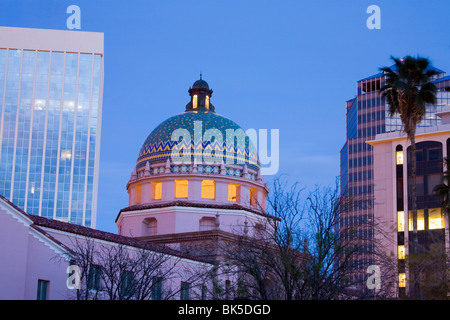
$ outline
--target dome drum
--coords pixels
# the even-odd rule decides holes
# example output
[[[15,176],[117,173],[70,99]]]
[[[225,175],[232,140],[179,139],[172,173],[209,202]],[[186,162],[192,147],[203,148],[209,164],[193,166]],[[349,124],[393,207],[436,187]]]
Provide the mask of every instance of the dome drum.
[[[231,205],[236,204],[256,210],[261,212],[265,211],[265,202],[268,192],[268,190],[264,183],[239,177],[235,177],[214,174],[208,175],[189,173],[182,174],[163,174],[151,176],[142,176],[129,181],[127,188],[129,195],[129,206],[142,205],[147,205],[177,201],[182,201],[187,203],[223,205]]]
[[[144,177],[157,176],[163,174],[194,174],[217,175],[222,175],[247,179],[262,183],[263,179],[260,174],[260,170],[249,169],[245,164],[243,167],[237,165],[213,164],[208,164],[204,163],[200,164],[195,163],[193,164],[178,164],[168,161],[164,164],[160,163],[150,165],[148,161],[145,166],[133,171],[131,175],[130,181]]]

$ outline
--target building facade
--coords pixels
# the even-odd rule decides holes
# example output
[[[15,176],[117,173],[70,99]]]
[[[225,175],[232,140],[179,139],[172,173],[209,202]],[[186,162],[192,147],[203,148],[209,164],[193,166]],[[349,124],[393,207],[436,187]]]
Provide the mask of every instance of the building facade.
[[[132,236],[150,242],[168,245],[183,252],[215,262],[220,254],[216,250],[219,243],[232,240],[233,236],[245,234],[255,237],[268,225],[267,220],[277,220],[265,213],[265,201],[269,191],[261,174],[259,162],[256,150],[248,136],[235,122],[217,113],[210,100],[213,92],[205,80],[199,79],[189,90],[190,100],[183,112],[164,121],[149,134],[140,151],[127,186],[129,197],[129,205],[120,211],[116,221],[119,235]]]
[[[374,217],[378,224],[379,228],[375,235],[386,255],[393,257],[394,270],[382,270],[382,274],[386,275],[393,271],[391,279],[384,279],[383,285],[387,286],[389,281],[393,284],[391,292],[393,297],[401,297],[409,295],[411,286],[417,287],[416,293],[425,298],[438,298],[442,294],[445,299],[445,293],[441,293],[440,289],[448,271],[448,264],[439,265],[439,260],[433,260],[450,249],[448,216],[443,209],[443,201],[433,189],[443,182],[443,172],[448,170],[445,164],[445,159],[450,159],[450,76],[440,79],[441,88],[438,94],[445,105],[444,111],[439,112],[435,115],[442,118],[441,124],[436,126],[419,128],[416,133],[416,148],[417,170],[416,180],[417,202],[417,217],[413,217],[411,209],[411,159],[410,142],[404,133],[398,131],[377,135],[375,139],[368,142],[373,147],[374,171]],[[413,283],[408,264],[415,261],[407,258],[412,252],[414,230],[418,233],[418,253],[433,253],[437,256],[429,255],[431,267],[421,266],[428,274],[424,277],[417,278]]]
[[[350,227],[354,230],[352,234],[346,233],[341,234],[342,239],[349,241],[355,240],[359,241],[361,251],[355,264],[356,272],[362,283],[367,276],[366,268],[374,263],[374,207],[376,200],[374,196],[374,168],[373,147],[365,142],[375,139],[376,135],[391,132],[398,132],[402,130],[400,116],[389,117],[388,107],[379,89],[384,85],[384,73],[379,73],[357,81],[357,93],[356,97],[346,102],[346,141],[340,153],[340,186],[341,198],[351,204],[340,214],[340,225],[344,231]],[[441,111],[448,103],[448,94],[445,90],[445,82],[441,79],[446,79],[444,71],[434,68],[438,73],[434,80],[436,85],[440,91],[436,105],[428,105],[425,117],[418,127],[428,127],[438,125],[441,120],[435,113]]]
[[[33,29],[0,27],[0,193],[28,213],[87,226],[95,227],[96,216],[102,105],[103,79],[103,34],[90,32]]]
[[[205,287],[199,276],[211,269],[212,265],[170,249],[166,247],[152,246],[140,240],[73,224],[26,213],[4,197],[0,196],[0,256],[0,267],[2,271],[0,275],[0,300],[107,300],[111,299],[132,300],[207,299]],[[113,272],[108,272],[106,266],[107,262],[112,266]],[[135,261],[143,261],[140,270],[136,266]],[[95,255],[84,254],[95,251]]]
[[[118,234],[108,233],[72,223],[26,213],[6,198],[0,195],[0,255],[7,258],[0,260],[0,284],[0,299],[183,299],[198,299],[231,298],[231,289],[239,280],[228,261],[224,261],[223,247],[234,243],[240,237],[259,244],[268,240],[263,235],[274,232],[279,219],[265,213],[265,200],[269,191],[260,172],[258,156],[248,136],[236,123],[216,113],[210,101],[212,91],[204,80],[200,79],[189,89],[190,101],[183,112],[164,121],[149,134],[140,151],[127,186],[129,205],[120,211],[116,220]],[[77,267],[81,276],[80,287],[76,289],[71,272]]]

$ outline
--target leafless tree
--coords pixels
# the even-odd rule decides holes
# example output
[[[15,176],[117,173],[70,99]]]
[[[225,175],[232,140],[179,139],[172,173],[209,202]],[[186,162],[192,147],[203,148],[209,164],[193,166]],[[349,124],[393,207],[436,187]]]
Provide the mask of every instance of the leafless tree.
[[[166,253],[163,247],[157,248],[153,245],[143,244],[137,247],[133,247],[118,243],[103,243],[88,237],[72,241],[71,250],[71,264],[77,266],[79,271],[80,287],[75,291],[74,298],[80,300],[95,300],[99,299],[118,300],[146,300],[150,299],[165,300],[172,299],[180,293],[180,285],[176,281],[182,280],[188,283],[197,285],[197,283],[205,271],[201,266],[197,268],[180,264],[180,257]]]
[[[235,298],[292,300],[293,299],[348,299],[367,298],[368,292],[354,289],[365,285],[365,281],[354,277],[358,263],[358,256],[361,251],[361,242],[351,237],[343,238],[342,234],[350,235],[356,232],[351,227],[339,226],[339,213],[351,204],[342,202],[337,188],[325,187],[317,187],[304,197],[305,189],[300,187],[298,183],[290,185],[286,179],[279,178],[274,181],[268,202],[266,226],[260,236],[238,235],[232,244],[228,244],[222,248],[224,257],[222,266],[226,266],[227,273],[235,272],[233,290],[219,290],[233,293]]]

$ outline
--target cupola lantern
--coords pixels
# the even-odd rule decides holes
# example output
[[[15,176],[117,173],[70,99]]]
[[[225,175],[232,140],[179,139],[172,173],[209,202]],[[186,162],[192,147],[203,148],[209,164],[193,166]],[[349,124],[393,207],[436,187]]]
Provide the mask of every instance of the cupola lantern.
[[[209,111],[214,112],[214,106],[210,103],[210,99],[213,92],[209,87],[208,83],[202,79],[202,74],[200,74],[200,79],[196,81],[193,85],[188,91],[191,98],[190,102],[186,106],[186,112],[190,111],[205,112]]]

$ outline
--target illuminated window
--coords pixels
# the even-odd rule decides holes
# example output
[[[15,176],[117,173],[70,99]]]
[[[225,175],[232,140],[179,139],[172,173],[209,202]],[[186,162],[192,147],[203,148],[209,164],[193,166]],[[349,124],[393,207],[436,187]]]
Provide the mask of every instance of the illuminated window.
[[[228,188],[228,201],[240,202],[239,201],[239,197],[240,185],[235,183],[229,183]]]
[[[184,180],[175,180],[175,197],[178,198],[187,198],[188,196],[188,180]]]
[[[417,210],[417,230],[424,230],[425,228],[424,214],[424,210]],[[409,231],[413,231],[413,216],[412,211],[409,211]]]
[[[403,245],[399,245],[398,248],[398,259],[405,259],[405,246]]]
[[[61,150],[61,160],[70,160],[71,158],[71,150]]]
[[[399,232],[403,232],[404,230],[404,211],[398,211],[397,214],[397,223],[398,227],[397,231]]]
[[[201,192],[201,196],[202,198],[211,199],[215,199],[215,181],[213,180],[204,180],[202,181]]]
[[[433,208],[428,210],[428,226],[430,230],[433,229],[441,229],[445,227],[444,216],[441,208]]]
[[[406,274],[404,273],[399,273],[399,287],[405,287],[406,285]]]
[[[258,206],[257,205],[257,196],[258,192],[256,188],[251,188],[250,191],[250,205],[254,207]]]
[[[209,96],[206,96],[205,99],[205,105],[206,109],[209,109]]]
[[[141,191],[142,189],[140,185],[139,185],[135,187],[135,203],[140,203],[141,201]]]
[[[193,97],[193,108],[196,109],[197,107],[198,97],[199,96],[195,95]]]
[[[153,198],[154,200],[158,200],[162,198],[162,182],[154,182],[152,183],[153,187],[153,193],[154,191]]]
[[[396,154],[396,164],[398,165],[402,165],[403,163],[403,151],[397,151]]]

